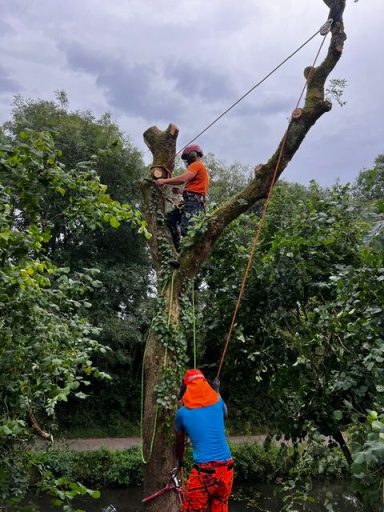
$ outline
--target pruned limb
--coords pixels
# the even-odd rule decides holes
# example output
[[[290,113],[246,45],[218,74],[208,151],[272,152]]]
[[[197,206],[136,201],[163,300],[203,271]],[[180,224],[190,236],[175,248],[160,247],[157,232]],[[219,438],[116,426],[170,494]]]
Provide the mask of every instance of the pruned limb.
[[[308,78],[307,90],[304,107],[301,109],[300,116],[291,117],[287,130],[274,154],[267,163],[258,165],[254,178],[248,186],[220,207],[209,217],[206,231],[202,234],[196,236],[196,240],[188,252],[182,255],[180,273],[191,278],[209,256],[216,241],[230,223],[260,200],[266,198],[276,169],[276,180],[280,176],[298,149],[310,129],[323,114],[332,108],[331,103],[325,99],[324,89],[326,80],[336,65],[341,56],[344,42],[346,38],[342,22],[338,22],[331,28],[332,36],[326,57],[320,65],[314,69],[306,68],[305,73]],[[344,11],[345,5],[345,0],[336,0],[337,6]],[[277,169],[277,165],[283,141],[284,145],[279,165]]]
[[[156,271],[160,271],[162,257],[160,245],[162,240],[168,240],[168,249],[170,256],[175,252],[171,239],[170,233],[166,225],[165,210],[165,199],[161,189],[156,186],[155,182],[150,175],[141,182],[141,188],[144,201],[144,213],[148,225],[148,229],[152,236],[149,241],[149,245],[154,265]],[[176,142],[179,131],[175,124],[169,124],[168,128],[163,131],[154,126],[146,130],[143,135],[146,144],[152,153],[153,157],[153,162],[150,169],[163,168],[167,169],[171,175],[174,169],[176,146]]]
[[[153,156],[153,167],[157,166],[166,168],[173,171],[175,162],[176,146],[176,142],[179,131],[175,124],[169,124],[168,128],[164,132],[155,126],[148,128],[143,135],[145,143],[150,150]]]

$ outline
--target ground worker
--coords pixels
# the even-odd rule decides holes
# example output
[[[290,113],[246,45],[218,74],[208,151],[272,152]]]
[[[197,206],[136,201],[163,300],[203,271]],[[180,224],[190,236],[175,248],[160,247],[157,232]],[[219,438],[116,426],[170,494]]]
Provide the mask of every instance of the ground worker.
[[[231,493],[233,480],[233,462],[224,427],[224,419],[227,415],[227,409],[218,391],[218,382],[209,383],[200,370],[195,369],[186,371],[179,393],[183,406],[177,411],[175,420],[176,440],[175,448],[178,467],[182,469],[185,444],[185,433],[190,438],[192,446],[194,463],[185,488],[183,512],[228,512],[228,501]]]
[[[167,223],[172,235],[176,249],[179,250],[181,237],[186,235],[190,218],[205,209],[209,183],[209,175],[206,167],[201,160],[203,153],[199,145],[189,145],[183,151],[181,157],[187,166],[187,170],[182,175],[156,180],[156,184],[159,186],[169,185],[174,187],[176,185],[184,185],[183,198],[182,204],[177,204],[175,208],[167,215]]]

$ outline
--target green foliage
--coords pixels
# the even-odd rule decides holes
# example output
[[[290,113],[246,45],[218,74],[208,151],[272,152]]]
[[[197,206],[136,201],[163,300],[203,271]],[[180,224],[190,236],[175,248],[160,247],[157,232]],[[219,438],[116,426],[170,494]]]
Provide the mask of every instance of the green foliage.
[[[271,446],[266,449],[256,444],[241,444],[239,445],[231,445],[231,450],[235,463],[236,480],[239,482],[253,481],[266,482],[274,481],[284,475],[287,475],[292,465],[292,450],[285,448],[280,449],[276,446]]]
[[[356,491],[361,495],[365,506],[371,510],[381,510],[384,504],[383,499],[384,465],[384,414],[379,414],[375,411],[370,411],[365,426],[356,426],[355,431],[352,438],[353,460],[351,467]]]
[[[369,228],[354,206],[349,188],[337,186],[324,191],[313,183],[309,189],[281,184],[275,192],[238,319],[237,330],[227,356],[223,380],[223,392],[228,394],[231,409],[243,409],[245,396],[252,396],[249,405],[258,424],[294,438],[305,437],[308,420],[312,420],[324,435],[334,435],[352,420],[346,402],[360,405],[361,411],[371,403],[376,393],[375,383],[382,377],[380,367],[382,322],[380,312],[383,301],[381,281],[381,258],[379,254],[364,249],[360,242]],[[205,312],[206,362],[217,360],[238,292],[238,281],[248,255],[247,245],[258,219],[251,215],[239,220],[218,243],[212,263],[203,275],[209,285]],[[225,382],[230,378],[231,386],[226,387]]]
[[[235,163],[228,165],[217,159],[213,154],[209,154],[204,157],[204,162],[209,170],[210,179],[209,196],[209,200],[208,204],[212,206],[218,205],[229,199],[247,185],[251,176],[251,168],[242,166],[240,163]]]
[[[60,213],[69,195],[65,194],[47,198],[44,204],[47,217],[54,218],[50,240],[47,245],[48,256],[57,264],[81,272],[86,268],[97,268],[100,285],[88,294],[89,307],[87,315],[91,323],[101,329],[98,339],[102,345],[111,349],[97,354],[97,367],[111,375],[111,381],[89,378],[90,385],[80,390],[90,396],[86,408],[80,400],[73,396],[58,407],[58,420],[61,429],[81,429],[84,424],[105,430],[104,423],[107,416],[110,433],[122,429],[127,423],[134,424],[138,422],[140,369],[143,350],[143,333],[147,328],[151,301],[148,296],[150,266],[145,240],[131,223],[122,222],[122,218],[111,210],[103,216],[103,227],[90,230],[88,225],[77,231],[72,230]],[[56,147],[61,151],[60,161],[66,166],[65,170],[75,169],[78,162],[92,161],[92,168],[106,188],[110,198],[123,204],[141,204],[138,183],[144,172],[144,164],[140,153],[107,113],[97,120],[91,112],[71,111],[68,106],[68,99],[63,91],[57,91],[56,101],[28,100],[16,97],[12,119],[4,125],[13,139],[18,133],[29,129],[49,131],[53,135]]]
[[[92,486],[100,488],[107,487],[126,487],[140,485],[143,479],[142,464],[138,448],[133,448],[125,451],[115,452],[111,452],[107,450],[99,450],[91,452],[82,452],[60,451],[51,450],[45,453],[35,454],[30,454],[32,463],[42,467],[56,478],[64,477],[72,481],[80,481]]]
[[[347,102],[343,100],[344,89],[348,86],[346,79],[331,79],[328,86],[325,91],[327,99],[335,99],[340,106],[344,106]]]
[[[364,241],[370,246],[379,250],[383,250],[384,246],[384,155],[379,155],[375,160],[374,168],[361,171],[356,181],[355,188],[355,192],[357,200],[360,204],[362,209],[362,213],[368,220],[372,226],[370,231]]]
[[[41,471],[41,478],[38,484],[38,490],[54,497],[51,501],[52,505],[62,508],[63,512],[85,512],[79,509],[73,509],[71,503],[76,497],[83,496],[88,496],[97,499],[100,497],[100,491],[88,489],[86,486],[78,482],[74,482],[64,476],[55,478],[52,472],[41,466],[37,468]]]
[[[90,452],[78,452],[51,450],[44,453],[33,453],[29,455],[32,465],[41,467],[55,478],[65,478],[71,481],[80,481],[90,486],[99,488],[108,487],[125,487],[141,485],[143,480],[143,475],[140,451],[137,447],[115,453],[104,449]],[[263,482],[273,482],[278,481],[283,477],[287,477],[291,474],[295,458],[293,449],[286,447],[280,448],[273,444],[267,448],[254,444],[245,443],[240,445],[231,445],[231,449],[235,462],[236,481],[240,483],[256,481]],[[317,464],[303,462],[301,469],[301,474],[311,478],[336,478],[349,475],[339,451],[323,446],[322,451],[319,447],[316,452]],[[186,455],[186,466],[188,471],[192,463],[191,453],[189,449]],[[325,466],[332,460],[332,465],[328,468],[326,473],[319,471],[321,465]],[[298,460],[301,461],[299,453]]]
[[[30,434],[26,419],[32,412],[42,418],[53,418],[57,402],[66,401],[71,393],[76,393],[81,399],[85,394],[78,388],[87,384],[90,377],[107,378],[92,362],[93,355],[107,351],[96,339],[100,330],[89,322],[87,314],[91,305],[87,299],[90,292],[99,287],[98,270],[90,268],[73,272],[69,267],[56,265],[48,256],[56,219],[61,218],[70,232],[78,234],[86,227],[90,229],[100,227],[113,216],[122,221],[128,221],[145,233],[145,224],[140,214],[129,205],[112,200],[99,180],[90,162],[82,162],[73,169],[66,169],[59,159],[60,153],[55,148],[50,135],[45,132],[37,133],[29,130],[20,133],[19,139],[0,148],[0,256],[2,263],[0,274],[0,319],[1,341],[0,378],[0,400],[3,405],[0,418],[0,456],[2,471],[0,475],[0,495],[2,499],[20,497],[25,490],[23,472],[14,462],[21,444]],[[56,205],[54,212],[48,205]]]
[[[176,391],[185,369],[188,364],[188,333],[192,331],[192,324],[193,320],[191,298],[193,282],[185,287],[180,297],[181,314],[180,321],[176,323],[172,322],[172,318],[170,306],[174,292],[174,274],[168,276],[169,282],[167,286],[166,282],[161,283],[166,287],[169,292],[168,300],[160,294],[156,301],[156,312],[152,322],[151,327],[157,334],[166,351],[166,358],[171,357],[172,361],[172,365],[168,365],[164,364],[163,373],[161,381],[156,387],[157,404],[167,411],[173,411],[176,398]]]

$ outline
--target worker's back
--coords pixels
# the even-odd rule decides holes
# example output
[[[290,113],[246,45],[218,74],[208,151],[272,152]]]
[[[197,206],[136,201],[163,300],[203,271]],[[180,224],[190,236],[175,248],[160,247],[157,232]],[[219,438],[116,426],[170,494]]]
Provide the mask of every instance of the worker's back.
[[[232,458],[226,437],[224,424],[225,406],[224,401],[220,398],[215,404],[204,407],[190,408],[184,406],[179,409],[176,415],[176,431],[184,429],[191,441],[192,445],[194,462],[198,464],[213,461],[226,461]]]

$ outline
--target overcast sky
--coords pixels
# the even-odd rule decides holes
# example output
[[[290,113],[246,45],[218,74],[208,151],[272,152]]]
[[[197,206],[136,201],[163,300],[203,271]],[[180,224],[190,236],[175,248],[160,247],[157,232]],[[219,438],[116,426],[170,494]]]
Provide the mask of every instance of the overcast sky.
[[[142,151],[148,163],[151,157],[142,139],[143,130],[154,124],[163,129],[172,121],[180,128],[179,147],[186,143],[317,30],[327,17],[329,11],[321,0],[6,0],[0,0],[0,123],[9,118],[12,100],[16,93],[28,98],[54,99],[54,90],[63,89],[68,93],[71,109],[91,110],[98,116],[109,110],[122,129]],[[353,180],[361,169],[371,167],[376,156],[384,151],[384,85],[383,50],[384,0],[348,0],[344,20],[348,38],[342,58],[331,78],[346,78],[348,85],[344,94],[347,104],[342,108],[337,105],[314,126],[283,176],[287,179],[306,183],[312,178],[324,185]],[[303,84],[303,69],[312,62],[321,40],[320,35],[295,57],[199,139],[198,144],[228,163],[238,162],[252,166],[269,159],[286,128],[288,118],[296,103]]]

